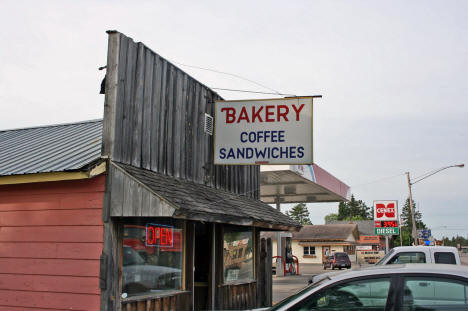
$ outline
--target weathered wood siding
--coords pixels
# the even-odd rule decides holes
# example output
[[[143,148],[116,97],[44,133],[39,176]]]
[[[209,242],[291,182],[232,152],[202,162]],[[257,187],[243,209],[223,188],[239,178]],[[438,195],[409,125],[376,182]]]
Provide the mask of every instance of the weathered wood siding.
[[[99,277],[99,260],[103,245],[103,227],[101,218],[105,176],[100,176],[90,180],[69,181],[0,186],[0,310],[34,309],[61,310],[69,309],[80,310],[99,310],[100,300]]]
[[[121,310],[124,311],[187,311],[191,310],[191,293],[179,293],[174,295],[156,298],[138,299],[140,300],[123,302]]]
[[[218,309],[227,310],[244,310],[256,308],[257,304],[257,294],[256,292],[257,286],[255,282],[251,283],[235,285],[223,285],[219,288],[224,298],[221,305],[218,306]]]
[[[110,185],[109,202],[111,203],[104,207],[110,210],[110,216],[119,217],[123,216],[134,217],[146,217],[150,216],[157,217],[172,217],[174,213],[175,208],[171,206],[151,191],[151,190],[121,169],[113,164],[109,165],[109,177],[108,184]]]
[[[204,113],[214,116],[214,102],[221,98],[214,92],[142,44],[138,43],[118,32],[109,32],[108,70],[106,80],[106,98],[104,124],[103,155],[108,156],[115,161],[163,173],[175,177],[249,196],[259,198],[259,166],[217,166],[213,164],[214,137],[204,133]]]

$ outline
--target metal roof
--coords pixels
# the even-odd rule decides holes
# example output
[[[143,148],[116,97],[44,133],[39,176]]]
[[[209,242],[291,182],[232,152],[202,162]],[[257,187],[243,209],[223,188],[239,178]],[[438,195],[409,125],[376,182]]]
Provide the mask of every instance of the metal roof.
[[[18,129],[0,131],[0,176],[29,174],[51,172],[58,172],[82,169],[89,164],[98,160],[101,156],[102,132],[102,120],[92,120],[82,122]]]

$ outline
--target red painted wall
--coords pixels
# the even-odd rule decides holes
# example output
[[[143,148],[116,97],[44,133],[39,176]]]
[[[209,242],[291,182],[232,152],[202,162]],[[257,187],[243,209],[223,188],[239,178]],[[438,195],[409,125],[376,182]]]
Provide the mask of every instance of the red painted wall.
[[[99,260],[103,245],[102,205],[105,187],[105,175],[86,180],[67,181],[0,186],[0,311],[26,310],[99,310],[100,295],[99,282]]]

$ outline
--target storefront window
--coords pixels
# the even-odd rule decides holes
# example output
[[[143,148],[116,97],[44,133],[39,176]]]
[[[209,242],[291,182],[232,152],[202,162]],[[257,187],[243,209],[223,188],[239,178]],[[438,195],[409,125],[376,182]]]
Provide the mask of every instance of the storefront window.
[[[139,295],[155,294],[171,290],[181,290],[182,282],[183,238],[183,222],[177,221],[170,219],[152,219],[148,220],[135,220],[126,222],[123,227],[122,260],[122,298]]]
[[[231,282],[248,281],[253,280],[253,237],[251,229],[247,230],[244,228],[226,228],[224,235],[224,282],[227,283]]]

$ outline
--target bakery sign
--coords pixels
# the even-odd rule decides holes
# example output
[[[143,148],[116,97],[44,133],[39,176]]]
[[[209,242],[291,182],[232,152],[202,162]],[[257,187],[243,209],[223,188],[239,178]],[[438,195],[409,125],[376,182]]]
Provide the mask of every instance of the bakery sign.
[[[312,164],[312,122],[313,112],[312,97],[293,97],[291,98],[255,100],[225,101],[216,101],[215,106],[215,127],[214,160],[215,164],[231,164],[250,165],[273,164]]]

